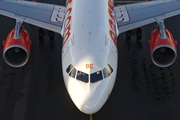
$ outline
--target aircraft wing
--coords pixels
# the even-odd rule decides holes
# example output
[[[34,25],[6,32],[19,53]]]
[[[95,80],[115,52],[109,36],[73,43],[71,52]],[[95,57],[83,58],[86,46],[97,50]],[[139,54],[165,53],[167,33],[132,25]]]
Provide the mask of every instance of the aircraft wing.
[[[159,20],[164,19],[180,14],[180,0],[164,0],[160,1],[142,2],[138,3],[118,6],[115,7],[115,15],[119,32],[120,33],[133,29],[139,27],[155,22]]]
[[[0,0],[0,14],[8,17],[23,21],[24,22],[37,26],[53,31],[59,33],[61,33],[61,31],[65,14],[65,10],[66,8],[62,6],[48,4],[35,2],[22,1],[4,0]]]

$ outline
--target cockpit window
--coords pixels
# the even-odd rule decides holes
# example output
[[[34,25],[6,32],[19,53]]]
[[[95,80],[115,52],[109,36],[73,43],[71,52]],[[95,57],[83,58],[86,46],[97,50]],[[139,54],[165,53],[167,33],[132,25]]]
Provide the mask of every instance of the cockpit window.
[[[70,71],[69,76],[75,78],[76,73],[76,69],[74,67],[71,72]]]
[[[107,65],[102,71],[100,70],[91,74],[90,75],[90,82],[93,83],[94,83],[103,79],[103,75],[105,79],[106,78],[110,76],[113,71],[112,67],[108,64]],[[72,64],[71,64],[67,67],[66,72],[70,74],[68,75],[73,78],[77,78],[76,79],[86,83],[88,83],[89,79],[89,74],[87,74],[81,71],[76,70],[73,66]],[[78,71],[77,74],[76,76],[76,71]]]
[[[112,67],[108,64],[106,67],[107,69],[110,73],[110,75],[113,71]]]
[[[102,72],[101,71],[97,71],[97,72],[91,74],[90,77],[90,82],[93,83],[99,81],[103,79],[102,74]]]
[[[77,79],[83,82],[88,83],[89,77],[89,75],[83,72],[79,71],[78,71],[76,79]]]
[[[67,73],[69,73],[73,67],[71,64],[70,64],[66,70]]]
[[[103,70],[104,78],[107,78],[109,75],[110,77],[110,75],[113,71],[112,67],[108,64]]]
[[[104,78],[108,78],[106,77],[110,76],[110,74],[106,68],[103,69]]]

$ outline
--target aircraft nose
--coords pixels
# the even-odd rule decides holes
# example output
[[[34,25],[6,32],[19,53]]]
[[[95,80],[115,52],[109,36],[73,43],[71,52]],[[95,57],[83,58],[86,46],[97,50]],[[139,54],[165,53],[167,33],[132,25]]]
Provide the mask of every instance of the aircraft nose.
[[[82,111],[87,114],[92,114],[97,112],[98,111],[95,106],[85,105],[82,106]]]
[[[100,110],[107,99],[108,97],[107,93],[110,93],[106,91],[109,89],[104,89],[107,87],[103,87],[107,85],[101,83],[103,82],[101,81],[93,84],[89,83],[84,83],[80,81],[72,79],[68,79],[70,80],[67,83],[67,89],[71,98],[73,102],[80,111],[86,114],[93,114],[99,111]]]
[[[85,100],[83,104],[82,102],[82,105],[80,109],[80,110],[86,114],[93,114],[97,112],[97,110],[98,112],[101,107],[101,103],[98,102],[102,100],[99,99],[101,98],[99,94],[95,93],[91,93],[93,94],[89,95],[87,100],[86,101]]]
[[[104,100],[102,100],[102,96],[103,96],[101,92],[96,92],[97,87],[98,89],[98,85],[97,83],[93,85],[92,85],[88,83],[84,83],[77,80],[72,79],[70,78],[67,83],[67,88],[70,96],[72,100],[78,109],[82,112],[86,114],[92,114],[96,112],[102,107]]]

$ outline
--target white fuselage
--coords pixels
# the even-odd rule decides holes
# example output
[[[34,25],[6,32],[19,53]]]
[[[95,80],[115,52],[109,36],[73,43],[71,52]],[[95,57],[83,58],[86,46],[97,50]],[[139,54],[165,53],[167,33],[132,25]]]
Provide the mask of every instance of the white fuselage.
[[[65,84],[69,94],[72,100],[79,110],[87,114],[92,114],[98,111],[104,104],[108,98],[111,92],[115,82],[117,70],[117,58],[118,60],[117,51],[116,39],[113,40],[112,32],[115,33],[117,32],[114,30],[115,22],[112,18],[112,14],[109,14],[110,9],[108,4],[114,2],[110,0],[67,0],[67,6],[66,15],[63,28],[63,36],[64,38],[62,52],[62,57],[63,75]],[[104,69],[108,64],[113,70],[111,74],[105,77]],[[97,80],[95,75],[95,81],[90,79],[94,79],[91,74],[97,72],[97,74],[102,73],[102,80]],[[78,76],[82,72],[89,76],[87,80],[83,81],[84,78],[82,76],[81,80],[78,80]],[[69,65],[74,67],[67,72],[67,71]],[[113,20],[113,26],[111,25]],[[72,71],[74,72],[72,76]],[[75,71],[72,70],[75,69]]]

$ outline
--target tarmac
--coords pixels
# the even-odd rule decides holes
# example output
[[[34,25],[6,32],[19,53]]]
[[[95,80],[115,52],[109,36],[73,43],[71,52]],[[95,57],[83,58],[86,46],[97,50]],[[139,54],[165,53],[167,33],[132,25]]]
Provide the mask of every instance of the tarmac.
[[[137,44],[134,36],[129,43],[125,38],[125,34],[120,34],[118,38],[118,54],[119,58],[117,78],[114,88],[109,98],[100,111],[93,115],[93,120],[180,120],[180,57],[178,56],[174,64],[166,68],[160,68],[154,65],[151,60],[149,51],[148,40],[152,31],[156,28],[156,23],[155,23],[142,27],[143,32],[142,47]],[[32,50],[30,60],[24,67],[18,68],[12,68],[5,63],[2,56],[2,52],[0,52],[0,120],[88,120],[89,116],[79,111],[73,103],[70,98],[65,87],[62,75],[61,61],[62,39],[60,35],[55,33],[55,40],[51,42],[46,35],[44,42],[40,42],[38,39],[38,27],[23,23],[24,27],[29,31],[32,41]],[[6,17],[0,16],[0,40],[1,44],[5,40],[8,33],[12,30],[15,25],[15,20]],[[180,42],[180,15],[165,20],[165,25],[171,32],[176,40]],[[52,3],[54,4],[65,5],[65,0],[41,0],[40,2]],[[180,48],[178,43],[177,50],[179,55]],[[3,50],[3,45],[0,45],[0,49]]]

